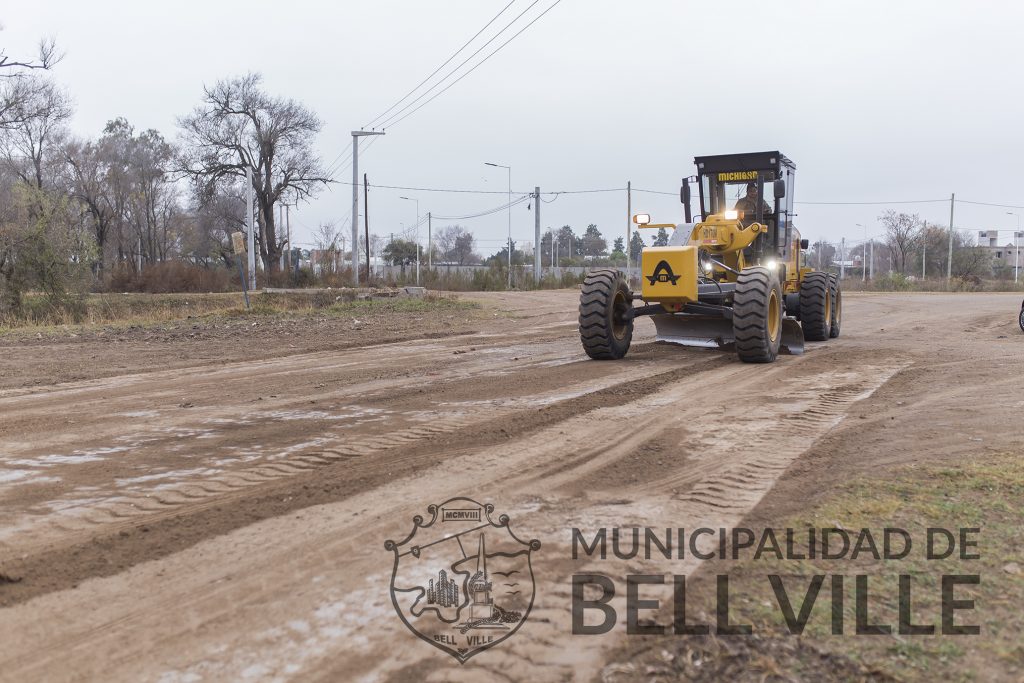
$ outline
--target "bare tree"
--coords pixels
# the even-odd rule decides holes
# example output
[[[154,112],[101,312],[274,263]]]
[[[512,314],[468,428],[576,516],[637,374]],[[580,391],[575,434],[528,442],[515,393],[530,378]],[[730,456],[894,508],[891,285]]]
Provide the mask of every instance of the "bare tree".
[[[888,210],[878,217],[886,231],[885,241],[894,261],[894,267],[897,272],[906,273],[907,266],[911,251],[914,247],[921,224],[921,218],[916,214],[898,213],[892,210]]]
[[[440,230],[435,240],[440,250],[442,260],[449,263],[454,263],[461,266],[474,261],[475,238],[469,230],[459,225],[451,225]]]
[[[134,269],[139,254],[147,264],[165,260],[174,253],[181,253],[185,230],[199,230],[200,220],[187,219],[172,173],[175,151],[156,130],[148,130],[136,135],[133,127],[123,117],[108,122],[101,137],[95,142],[73,142],[65,146],[65,159],[68,169],[70,191],[82,204],[90,219],[91,227],[100,251],[98,270],[111,260],[128,261]],[[192,245],[202,242],[189,238]]]
[[[90,225],[97,248],[96,272],[101,274],[106,265],[106,250],[108,238],[119,216],[107,180],[107,166],[101,145],[97,143],[72,140],[65,145],[64,153],[72,196],[81,203],[90,219]]]
[[[314,231],[313,236],[320,254],[322,260],[321,265],[325,272],[334,273],[337,269],[339,258],[339,248],[338,244],[340,235],[340,229],[332,222],[321,222]]]
[[[35,75],[20,78],[18,82],[26,87],[21,100],[15,107],[19,113],[0,130],[0,159],[21,181],[38,189],[53,186],[59,164],[63,163],[63,156],[56,153],[66,133],[66,125],[73,113],[69,96],[48,79]]]
[[[192,211],[196,218],[195,226],[197,234],[193,237],[195,248],[205,247],[205,253],[217,256],[229,267],[234,265],[234,256],[230,241],[230,236],[232,232],[245,230],[245,203],[242,184],[236,183],[232,184],[224,183],[220,187],[208,186],[194,186],[193,206]]]
[[[63,55],[58,52],[54,38],[40,40],[36,58],[32,60],[11,59],[0,47],[0,129],[13,125],[21,124],[36,117],[39,113],[29,104],[34,101],[43,82],[38,79],[29,79],[30,73],[35,70],[48,70],[61,60]]]
[[[816,270],[825,271],[829,269],[834,261],[837,250],[832,244],[826,241],[819,240],[812,245],[812,250],[807,255],[807,262],[812,265]]]
[[[170,176],[175,154],[173,147],[157,131],[150,129],[136,136],[130,135],[126,164],[132,189],[127,206],[127,218],[136,238],[140,241],[146,263],[151,263],[166,260],[179,244],[180,235],[178,230],[180,209],[178,191]]]
[[[322,127],[321,121],[313,112],[294,100],[272,96],[262,91],[260,74],[251,73],[243,77],[224,80],[204,89],[203,103],[189,115],[179,119],[184,149],[179,158],[179,170],[198,184],[217,184],[245,178],[246,168],[251,168],[260,229],[257,235],[261,256],[268,272],[276,269],[282,247],[275,225],[275,204],[286,197],[293,202],[313,195],[330,181],[312,145],[313,139]]]

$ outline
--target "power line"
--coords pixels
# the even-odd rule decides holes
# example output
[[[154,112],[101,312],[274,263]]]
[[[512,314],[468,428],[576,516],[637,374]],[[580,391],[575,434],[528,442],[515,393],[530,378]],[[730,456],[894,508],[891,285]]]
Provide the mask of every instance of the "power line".
[[[959,203],[996,207],[1003,208],[1009,208],[1024,209],[1024,206],[992,203],[985,202],[981,202],[965,200],[955,200]]]
[[[382,128],[389,125],[393,127],[425,106],[459,82],[478,68],[525,31],[562,1],[556,0],[551,5],[520,30],[471,68],[443,89],[432,96],[424,102],[399,118],[394,118],[431,91],[426,91],[404,108],[382,124]],[[443,79],[434,85],[431,89],[438,86],[476,55],[480,51],[536,4],[540,0],[534,0],[534,2],[503,29]]]
[[[540,1],[535,0],[527,7],[457,66],[398,111],[391,115],[380,124],[382,129],[390,126],[392,121],[396,123],[402,119],[395,120],[399,117],[406,118],[402,114],[450,78],[475,57],[485,48],[499,37]],[[432,97],[425,104],[444,92],[446,88]],[[467,74],[484,62],[486,57],[470,70]],[[419,109],[417,106],[410,114]],[[455,80],[451,85],[462,78]]]
[[[338,169],[334,168],[339,161],[344,156],[346,160],[351,157],[352,143],[350,140],[346,146],[331,163],[328,167],[325,176],[329,177]],[[345,163],[345,161],[341,161],[341,165]]]
[[[444,193],[478,195],[507,195],[509,190],[499,189],[469,189],[458,187],[416,187],[409,185],[390,185],[370,184],[371,187],[417,191],[421,193]],[[939,200],[899,200],[891,202],[794,202],[794,204],[804,204],[814,206],[883,206],[901,204],[948,204],[948,198]],[[605,193],[624,193],[626,187],[599,187],[591,189],[560,189],[543,191],[542,198],[551,196],[552,200],[543,200],[548,205],[562,195],[587,195]],[[975,202],[968,200],[956,200],[956,204],[970,204],[978,206],[987,206],[1008,209],[1024,209],[1024,206],[1013,204],[998,204],[990,202]],[[675,197],[679,194],[656,189],[633,188],[634,192]],[[523,200],[533,196],[532,191],[513,191],[513,195],[521,195]],[[367,144],[367,151],[376,141],[376,137]],[[352,182],[336,181],[340,184],[352,185]]]
[[[435,188],[416,187],[406,186],[396,186],[376,184],[371,184],[371,188],[376,188],[428,192],[457,193],[486,194],[493,194],[508,195],[507,190],[495,191],[491,191],[467,189]],[[352,183],[347,181],[338,181],[338,184],[343,184],[352,185]]]
[[[624,192],[626,188],[595,189],[563,191],[543,192],[541,194],[553,195],[572,194],[604,193],[617,192]]]
[[[388,114],[395,108],[426,83],[435,75],[448,64],[504,13],[516,0],[512,0],[503,8],[482,28],[470,39],[427,77],[381,114],[363,126],[364,130],[368,128]]]
[[[915,200],[887,201],[853,201],[849,202],[821,201],[795,201],[794,204],[821,205],[883,205],[906,204],[937,203],[947,203],[951,200],[947,198],[943,199]]]
[[[497,207],[492,208],[479,213],[461,216],[440,216],[438,215],[432,216],[441,220],[464,220],[486,216],[503,211],[514,206],[522,203],[530,199],[530,195],[525,195],[512,201]]]
[[[347,170],[351,165],[352,153],[351,150],[338,167],[333,170],[328,171],[325,175],[329,177],[343,170]],[[380,136],[374,136],[365,146],[360,154],[365,155],[373,145],[379,140]],[[348,146],[351,147],[351,142]]]

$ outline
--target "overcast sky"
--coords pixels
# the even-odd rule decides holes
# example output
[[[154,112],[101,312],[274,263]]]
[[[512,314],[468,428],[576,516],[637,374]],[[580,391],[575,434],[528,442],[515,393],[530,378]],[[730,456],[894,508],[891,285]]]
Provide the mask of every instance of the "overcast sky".
[[[694,155],[778,149],[797,163],[798,226],[806,238],[857,241],[880,232],[876,218],[886,207],[914,212],[929,220],[948,225],[950,203],[824,206],[798,202],[861,202],[948,199],[1024,205],[1024,78],[1024,2],[723,2],[564,0],[477,70],[376,141],[359,163],[373,184],[506,191],[506,171],[483,165],[488,161],[512,166],[513,192],[550,191],[637,187],[677,193],[681,176],[693,174]],[[250,71],[263,73],[267,91],[304,102],[326,122],[316,146],[327,165],[346,149],[351,132],[374,118],[435,69],[507,4],[508,0],[328,2],[191,2],[43,1],[5,4],[0,42],[9,56],[29,55],[40,36],[53,35],[67,56],[53,73],[76,100],[75,134],[96,137],[110,118],[125,116],[137,129],[154,128],[176,139],[176,118],[197,106],[204,84]],[[398,196],[418,196],[420,212],[447,216],[475,213],[504,203],[502,195],[373,190],[370,196],[371,231],[385,236],[415,222],[416,206]],[[541,206],[542,227],[572,225],[578,233],[595,222],[609,240],[626,231],[625,191],[562,196]],[[337,184],[291,214],[297,241],[311,242],[311,228],[322,221],[346,222],[350,216],[351,186]],[[965,229],[1014,229],[1013,209],[958,203],[955,223]],[[485,256],[501,247],[507,216],[500,213],[462,223],[474,231]],[[665,222],[681,220],[681,206],[675,197],[635,193],[632,207]],[[532,242],[534,216],[525,203],[512,209],[513,239]],[[556,0],[540,0],[519,22],[464,68],[468,68]],[[475,45],[479,45],[534,0],[516,0]],[[335,178],[350,182],[352,167],[345,165]]]

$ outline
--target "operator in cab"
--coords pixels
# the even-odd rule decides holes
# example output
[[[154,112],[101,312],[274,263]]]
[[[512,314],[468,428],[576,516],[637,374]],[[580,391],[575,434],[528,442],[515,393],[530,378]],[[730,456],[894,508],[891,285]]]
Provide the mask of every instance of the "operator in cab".
[[[758,203],[757,190],[757,186],[755,182],[749,182],[746,188],[746,195],[738,200],[734,208],[744,216],[747,220],[751,220],[755,217]],[[768,203],[761,200],[764,216],[769,214],[773,211]]]

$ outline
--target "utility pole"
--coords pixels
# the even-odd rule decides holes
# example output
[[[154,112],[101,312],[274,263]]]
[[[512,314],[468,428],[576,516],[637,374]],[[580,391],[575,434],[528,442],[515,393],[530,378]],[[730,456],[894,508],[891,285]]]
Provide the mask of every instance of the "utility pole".
[[[511,290],[512,284],[512,251],[511,228],[511,167],[499,164],[489,162],[485,162],[485,165],[496,167],[505,168],[508,173],[508,234],[507,238],[508,258],[508,279],[507,288]]]
[[[1021,221],[1020,220],[1020,214],[1013,212],[1005,212],[1009,215],[1014,215],[1017,219],[1017,231],[1014,232],[1015,258],[1014,272],[1015,276],[1015,283],[1019,282],[1019,242]]]
[[[841,241],[840,260],[840,280],[845,279],[845,238],[844,236]]]
[[[432,271],[432,216],[431,212],[428,212],[428,270]]]
[[[632,218],[631,205],[631,181],[627,181],[627,210],[626,233],[626,253],[627,257],[626,274],[627,283],[631,282],[631,222]]]
[[[367,270],[367,284],[370,285],[371,275],[370,244],[368,225],[368,183],[367,176],[364,172],[363,180],[364,190],[364,213],[365,239],[365,243]]]
[[[951,196],[949,235],[948,259],[947,264],[947,280],[951,280],[954,237],[954,218],[955,192]]]
[[[373,135],[384,135],[382,131],[351,131],[352,139],[352,168],[353,172],[352,181],[352,202],[351,225],[353,245],[351,266],[355,285],[359,285],[358,252],[358,178],[358,147],[359,137]],[[367,255],[369,247],[367,244]]]
[[[290,206],[285,204],[286,225],[288,249],[287,256],[287,262],[286,260],[289,276],[292,271],[292,249],[290,225]]]
[[[246,169],[246,222],[248,238],[248,252],[247,263],[248,267],[249,289],[254,292],[256,288],[255,255],[255,237],[253,209],[253,187],[252,170],[251,166],[247,164]]]
[[[856,224],[856,226],[864,228],[865,239],[862,248],[862,282],[866,282],[867,264],[866,265],[867,247],[867,228],[861,224]]]
[[[926,279],[926,266],[927,232],[927,221],[925,220],[922,227],[922,280]]]
[[[539,186],[535,186],[535,192],[534,196],[535,202],[535,236],[534,259],[534,278],[535,284],[539,285],[541,278],[541,245],[540,194],[540,190]]]
[[[874,274],[874,267],[873,248],[873,244],[874,240],[872,239],[870,243],[870,279],[873,280]]]

